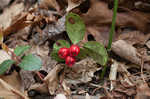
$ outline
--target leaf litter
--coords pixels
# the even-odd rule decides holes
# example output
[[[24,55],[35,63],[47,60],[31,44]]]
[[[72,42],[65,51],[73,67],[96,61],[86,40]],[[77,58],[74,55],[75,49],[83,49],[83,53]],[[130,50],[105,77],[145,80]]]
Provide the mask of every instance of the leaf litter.
[[[89,58],[78,61],[73,68],[67,68],[62,64],[58,63],[50,58],[50,54],[52,51],[52,47],[55,41],[59,39],[64,39],[69,41],[66,34],[65,25],[65,17],[68,12],[78,13],[84,21],[86,29],[84,41],[97,41],[103,44],[107,47],[108,40],[111,22],[112,22],[113,9],[113,5],[112,0],[43,0],[39,0],[34,2],[22,0],[2,0],[2,3],[0,5],[0,25],[2,28],[3,37],[4,36],[2,41],[8,45],[8,47],[14,49],[18,45],[29,45],[33,47],[28,51],[42,58],[43,64],[42,68],[38,71],[29,72],[21,70],[14,66],[8,69],[7,73],[0,77],[0,94],[0,98],[3,97],[7,99],[20,99],[20,97],[27,99],[29,98],[34,99],[38,98],[45,99],[51,99],[65,96],[70,99],[93,99],[120,98],[127,99],[132,97],[136,99],[145,99],[150,97],[149,91],[150,63],[150,46],[149,42],[150,36],[149,26],[150,19],[149,8],[150,2],[145,0],[133,1],[135,0],[127,1],[123,0],[119,2],[119,9],[117,15],[115,34],[113,41],[112,49],[107,66],[107,71],[103,80],[100,79],[100,74],[104,67],[99,65],[93,60]],[[0,50],[0,62],[11,58],[11,56],[4,51]]]

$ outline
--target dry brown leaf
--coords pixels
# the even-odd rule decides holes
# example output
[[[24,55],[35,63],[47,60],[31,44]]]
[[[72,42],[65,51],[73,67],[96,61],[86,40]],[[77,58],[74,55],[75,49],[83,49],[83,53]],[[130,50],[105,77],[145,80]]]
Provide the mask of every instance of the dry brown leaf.
[[[145,44],[145,42],[149,39],[150,35],[148,34],[149,35],[144,35],[144,34],[138,31],[133,31],[129,32],[120,34],[118,38],[116,39],[120,40],[124,40],[128,43],[132,45],[137,44],[143,44],[141,45]]]
[[[138,53],[136,48],[126,42],[127,41],[121,40],[119,40],[115,42],[112,44],[112,51],[114,52],[121,57],[135,64],[140,65],[141,65],[141,58],[140,60],[141,55]]]
[[[149,39],[146,43],[146,45],[150,50],[150,41]]]
[[[82,17],[84,21],[87,26],[95,25],[99,26],[106,25],[110,25],[112,21],[112,19],[113,11],[109,9],[107,3],[100,1],[95,0],[91,0],[91,7],[86,14],[83,14]],[[117,17],[116,24],[118,27],[123,27],[132,26],[142,31],[145,31],[149,28],[147,28],[149,20],[146,16],[142,14],[137,12],[127,11],[129,12],[121,13],[117,13]]]
[[[68,0],[68,6],[66,10],[68,13],[70,11],[81,4],[83,1],[84,0]]]
[[[86,39],[84,40],[88,40],[88,36],[91,35],[93,36],[96,41],[100,42],[106,46],[107,46],[108,42],[109,34],[109,27],[107,26],[100,26],[102,27],[96,26],[87,26],[86,29],[86,34],[84,38]]]
[[[45,83],[41,84],[35,83],[37,84],[31,85],[31,86],[29,90],[33,90],[32,89],[37,91],[41,93],[48,93],[49,91],[46,84]]]
[[[8,53],[3,50],[0,50],[0,64],[4,61],[8,59],[11,59],[11,57]]]
[[[65,67],[63,65],[59,64],[58,65],[57,64],[55,68],[54,66],[54,70],[53,68],[49,73],[44,79],[47,83],[48,87],[49,93],[53,95],[54,93],[55,95],[55,92],[58,88],[59,84],[59,80],[58,73]]]
[[[134,86],[130,86],[126,87],[118,83],[115,89],[114,90],[117,94],[118,92],[118,96],[120,92],[121,97],[123,94],[121,93],[127,94],[125,95],[131,96],[136,94],[136,91]],[[127,84],[127,83],[126,82],[126,84]]]
[[[83,83],[83,82],[85,83],[92,80],[92,76],[93,77],[95,72],[101,68],[97,66],[96,62],[89,58],[88,58],[83,60],[79,62],[78,62],[71,68],[69,68],[65,69],[64,74],[64,76],[61,72],[60,76],[58,75],[62,69],[63,69],[65,65],[63,64],[59,64],[54,67],[44,79],[45,82],[47,83],[49,92],[51,94],[55,94],[55,91],[58,90],[60,82],[63,81],[62,84],[63,87],[65,92],[67,93],[65,94],[69,94],[71,93],[69,87],[68,88],[67,84],[72,84]],[[31,90],[32,88],[43,91],[44,90],[45,92],[46,88],[45,85],[41,85],[38,87],[44,87],[42,88],[33,87],[32,85]],[[62,77],[63,76],[65,77]]]
[[[23,3],[19,3],[19,4],[12,5],[11,7],[5,10],[3,14],[0,15],[0,19],[1,27],[3,27],[5,29],[10,26],[11,23],[13,18],[17,15],[21,13],[24,9],[24,7]]]
[[[7,6],[7,4],[8,6],[11,1],[12,0],[1,0],[0,7],[1,8],[3,8]]]
[[[150,97],[150,89],[146,83],[143,83],[138,86],[137,87],[137,94],[135,98],[136,99],[149,99]]]
[[[84,21],[86,25],[86,29],[87,29],[85,38],[87,41],[87,36],[90,34],[94,37],[96,41],[100,42],[105,45],[107,46],[108,42],[109,33],[110,27],[112,21],[112,17],[113,13],[112,9],[110,9],[108,8],[108,4],[105,2],[100,1],[96,0],[91,0],[91,6],[86,14],[82,14],[81,16]],[[127,9],[124,9],[128,11],[127,12],[117,13],[116,27],[133,27],[137,28],[137,29],[142,31],[146,31],[148,30],[148,26],[149,18],[146,16],[149,16],[138,12],[133,12]],[[140,37],[136,36],[137,37],[133,36],[128,38],[129,40],[134,41],[130,43],[133,43],[140,42],[140,41],[144,42],[143,38],[146,37],[146,36],[141,33],[138,35],[142,35]],[[116,32],[115,37],[114,35],[114,40],[117,40],[118,35],[120,35],[120,34]],[[136,40],[131,40],[132,38],[136,38]],[[137,38],[141,40],[139,41],[137,41]],[[130,35],[134,35],[136,33],[134,33]]]
[[[45,8],[51,7],[54,8],[59,12],[60,11],[60,7],[57,1],[55,0],[43,0],[40,5],[40,7]]]
[[[94,60],[90,58],[85,58],[87,59],[84,59],[76,63],[72,68],[68,68],[65,72],[66,73],[65,78],[68,84],[75,84],[82,83],[86,83],[92,80],[92,76],[93,77],[95,72],[101,69],[99,66],[98,68],[98,66]]]
[[[4,32],[4,36],[6,36],[10,34],[10,33],[14,33],[22,29],[32,23],[25,22],[28,20],[27,19],[28,14],[26,13],[24,13],[20,14],[19,12],[19,16],[20,15],[18,19],[16,20],[14,21],[16,22],[11,23],[11,25],[5,29],[4,28],[3,34]]]
[[[18,90],[23,91],[23,89],[20,77],[17,72],[14,71],[11,75],[5,76],[7,75],[0,77],[2,79],[10,85],[17,89]],[[12,79],[13,79],[13,80],[12,81]]]
[[[20,77],[19,77],[18,73],[14,72],[10,75],[6,76],[2,76],[0,80],[0,97],[4,97],[6,99],[20,99],[22,97],[24,99],[28,99],[27,96],[26,96],[22,93],[21,92],[22,86],[20,81]]]
[[[22,70],[19,72],[20,74],[22,85],[24,87],[24,91],[25,90],[29,89],[31,85],[35,83],[34,74],[34,73],[35,72]]]

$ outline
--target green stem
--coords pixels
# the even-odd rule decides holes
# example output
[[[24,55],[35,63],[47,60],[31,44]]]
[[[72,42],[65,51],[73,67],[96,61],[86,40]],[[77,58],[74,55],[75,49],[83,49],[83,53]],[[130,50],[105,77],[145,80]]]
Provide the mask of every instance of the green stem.
[[[114,0],[114,4],[113,15],[111,29],[109,35],[109,40],[107,50],[110,51],[111,49],[112,42],[114,34],[115,28],[116,19],[117,13],[118,4],[118,0]]]
[[[111,49],[112,42],[114,34],[115,28],[116,19],[118,6],[118,0],[114,0],[114,4],[113,15],[111,29],[109,35],[109,40],[107,50],[108,51],[112,50]],[[105,65],[103,70],[102,71],[101,75],[100,76],[101,79],[103,79],[106,72],[107,66]]]
[[[100,79],[103,79],[106,72],[107,66],[104,66],[104,67],[100,76]]]

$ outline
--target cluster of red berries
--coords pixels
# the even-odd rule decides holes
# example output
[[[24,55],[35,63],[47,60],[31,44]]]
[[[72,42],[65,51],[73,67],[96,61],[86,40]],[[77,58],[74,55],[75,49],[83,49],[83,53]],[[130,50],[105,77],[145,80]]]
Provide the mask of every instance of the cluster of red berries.
[[[77,56],[79,54],[80,50],[79,46],[75,45],[73,45],[69,48],[64,47],[59,49],[58,54],[60,58],[65,59],[65,63],[69,66],[71,67],[75,62],[76,60],[75,61],[75,56]]]

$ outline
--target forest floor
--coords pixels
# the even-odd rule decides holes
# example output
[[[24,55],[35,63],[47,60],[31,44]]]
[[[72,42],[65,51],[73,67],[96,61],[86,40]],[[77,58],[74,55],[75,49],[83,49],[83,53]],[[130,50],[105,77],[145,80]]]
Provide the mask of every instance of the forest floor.
[[[0,0],[0,33],[4,35],[0,35],[0,39],[4,44],[0,50],[0,63],[8,59],[13,59],[13,55],[9,53],[8,49],[12,51],[18,46],[28,45],[31,47],[27,53],[31,53],[41,58],[42,62],[42,67],[36,71],[25,71],[14,64],[2,75],[0,75],[0,99],[58,99],[57,94],[58,95],[64,95],[69,99],[150,99],[150,1],[146,0],[119,0],[116,21],[115,34],[113,40],[111,51],[109,53],[109,59],[107,63],[106,72],[103,79],[101,76],[104,66],[102,66],[89,57],[81,60],[78,60],[72,68],[65,68],[64,63],[53,60],[50,55],[53,50],[53,44],[58,40],[66,40],[70,43],[70,40],[67,34],[65,26],[65,17],[68,12],[72,12],[77,14],[81,17],[85,24],[85,31],[84,42],[91,41],[97,41],[107,47],[112,20],[113,12],[113,0]],[[66,99],[60,96],[59,99]]]

